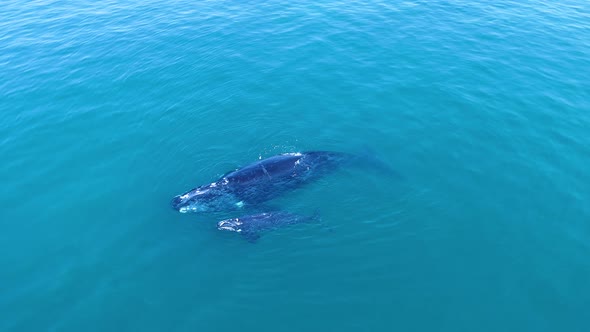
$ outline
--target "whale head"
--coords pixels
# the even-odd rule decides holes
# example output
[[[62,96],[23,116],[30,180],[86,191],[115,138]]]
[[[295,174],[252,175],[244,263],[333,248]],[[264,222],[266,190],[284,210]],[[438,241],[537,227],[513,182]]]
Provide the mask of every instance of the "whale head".
[[[241,232],[242,228],[241,227],[243,223],[238,219],[240,218],[231,218],[233,219],[228,219],[218,222],[218,227],[217,225],[218,230],[223,230],[237,232]]]
[[[176,196],[172,199],[171,204],[172,208],[182,213],[195,212],[208,212],[221,211],[239,207],[238,200],[233,197],[233,195],[219,188],[216,183],[208,184],[191,190],[185,193]]]

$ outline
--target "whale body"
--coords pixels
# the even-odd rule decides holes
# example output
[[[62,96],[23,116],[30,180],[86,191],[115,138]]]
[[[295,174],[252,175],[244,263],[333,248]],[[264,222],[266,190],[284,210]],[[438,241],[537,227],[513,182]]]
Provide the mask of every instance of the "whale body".
[[[229,211],[246,206],[255,206],[275,198],[328,174],[354,159],[353,155],[338,152],[320,151],[310,151],[312,152],[292,153],[281,154],[261,160],[226,174],[216,181],[190,190],[173,198],[171,203],[172,207],[182,213],[193,212],[206,212]]]
[[[308,222],[318,221],[320,217],[316,214],[311,216],[303,216],[282,211],[276,211],[261,213],[223,220],[217,223],[218,230],[237,232],[251,242],[255,242],[260,237],[262,232],[269,230],[276,229],[284,226]]]

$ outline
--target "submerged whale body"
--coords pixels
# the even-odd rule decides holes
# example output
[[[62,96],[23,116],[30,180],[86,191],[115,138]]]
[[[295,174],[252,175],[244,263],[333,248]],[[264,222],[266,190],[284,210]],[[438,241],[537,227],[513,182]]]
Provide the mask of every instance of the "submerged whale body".
[[[300,223],[318,221],[319,219],[318,215],[308,216],[303,216],[281,211],[277,211],[273,212],[268,212],[244,216],[237,218],[228,219],[218,222],[217,228],[220,230],[236,232],[239,233],[249,241],[254,242],[261,236],[261,232],[278,228],[283,226],[296,224]]]
[[[215,182],[197,187],[173,198],[171,203],[172,207],[182,213],[191,212],[204,212],[227,211],[242,207],[246,205],[256,205],[270,200],[327,174],[353,159],[353,156],[345,153],[321,151],[298,153],[286,153],[258,161],[232,172],[227,173]]]

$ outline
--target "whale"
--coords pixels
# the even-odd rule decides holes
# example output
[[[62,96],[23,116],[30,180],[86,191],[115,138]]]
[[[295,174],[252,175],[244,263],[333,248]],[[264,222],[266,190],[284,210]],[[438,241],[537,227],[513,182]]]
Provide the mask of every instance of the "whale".
[[[171,201],[172,208],[182,213],[219,212],[230,211],[250,206],[257,206],[276,198],[327,175],[345,165],[349,164],[359,157],[348,153],[325,151],[311,151],[309,152],[286,153],[263,159],[233,171],[228,172],[217,180],[210,183],[199,186],[174,197]]]
[[[302,223],[316,222],[320,219],[318,213],[308,216],[299,215],[283,211],[272,211],[243,216],[242,217],[226,219],[218,222],[217,226],[218,230],[225,231],[229,231],[238,233],[250,242],[256,242],[260,237],[263,232],[279,228],[290,225]]]

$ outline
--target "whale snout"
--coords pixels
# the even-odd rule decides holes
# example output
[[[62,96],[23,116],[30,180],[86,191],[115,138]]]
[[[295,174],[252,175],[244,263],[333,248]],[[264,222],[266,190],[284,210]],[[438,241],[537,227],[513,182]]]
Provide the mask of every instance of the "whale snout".
[[[182,213],[185,213],[191,211],[196,211],[196,207],[191,206],[190,195],[186,194],[182,195],[178,195],[174,197],[171,201],[171,207],[176,210]]]
[[[242,225],[242,224],[237,217],[233,219],[224,220],[219,222],[218,223],[218,230],[224,230],[237,232],[241,232],[240,225]]]
[[[171,207],[176,210],[179,210],[183,202],[180,195],[176,195],[171,201]]]

